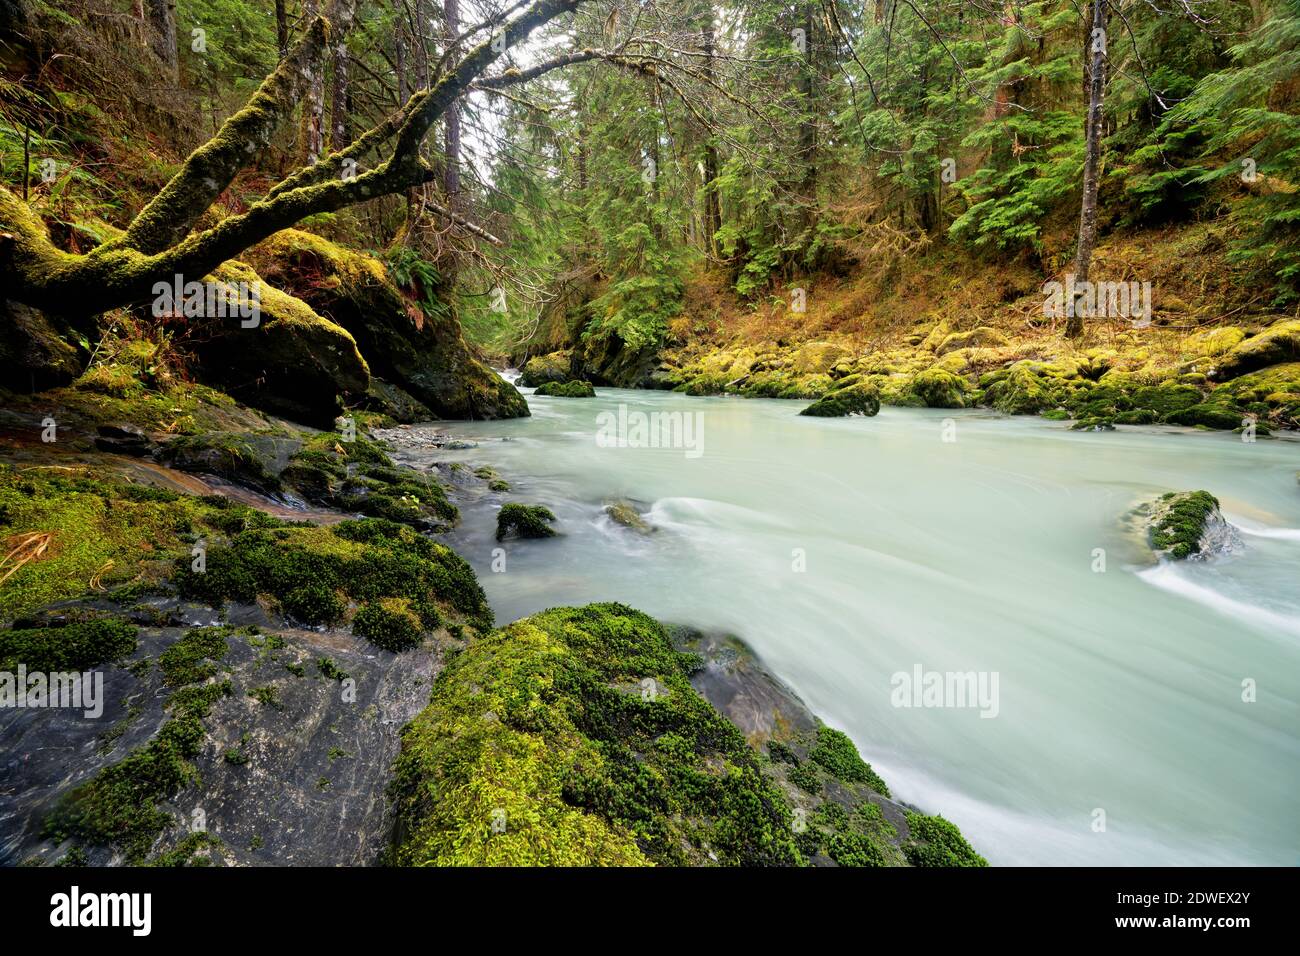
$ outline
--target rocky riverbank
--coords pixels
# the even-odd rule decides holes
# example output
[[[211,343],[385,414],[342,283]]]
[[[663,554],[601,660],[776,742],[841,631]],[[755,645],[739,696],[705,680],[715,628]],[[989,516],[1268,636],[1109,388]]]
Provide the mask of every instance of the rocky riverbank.
[[[267,416],[202,387],[175,389],[136,403],[75,387],[6,403],[0,515],[9,553],[0,599],[0,670],[102,674],[101,714],[37,705],[0,709],[5,785],[0,791],[0,858],[11,864],[443,864],[450,863],[967,865],[984,863],[948,822],[897,803],[846,737],[824,726],[734,639],[671,629],[618,604],[555,609],[497,629],[472,571],[437,535],[456,522],[462,490],[509,490],[502,475],[450,465],[418,471],[395,461],[379,439],[390,433],[343,421],[324,433]],[[190,420],[183,435],[165,428],[177,414]]]

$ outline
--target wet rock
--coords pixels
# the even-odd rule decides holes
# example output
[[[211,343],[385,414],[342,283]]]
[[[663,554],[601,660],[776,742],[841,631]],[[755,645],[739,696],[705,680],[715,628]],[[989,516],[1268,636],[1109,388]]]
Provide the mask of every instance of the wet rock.
[[[1174,560],[1202,560],[1235,552],[1241,547],[1240,533],[1221,514],[1218,500],[1206,490],[1193,492],[1167,493],[1154,501],[1139,507],[1135,513],[1145,525],[1150,546],[1158,556]]]
[[[875,416],[880,410],[880,397],[877,388],[870,384],[860,384],[831,392],[809,406],[800,411],[799,415],[819,417]]]
[[[535,388],[549,382],[561,383],[572,379],[573,354],[571,350],[562,350],[531,358],[524,364],[519,381],[522,386]]]
[[[604,509],[605,514],[614,522],[633,531],[643,535],[652,533],[655,529],[629,501],[619,500],[607,504]]]
[[[99,450],[136,457],[145,457],[154,452],[157,447],[154,441],[139,427],[130,424],[98,425],[95,445]]]

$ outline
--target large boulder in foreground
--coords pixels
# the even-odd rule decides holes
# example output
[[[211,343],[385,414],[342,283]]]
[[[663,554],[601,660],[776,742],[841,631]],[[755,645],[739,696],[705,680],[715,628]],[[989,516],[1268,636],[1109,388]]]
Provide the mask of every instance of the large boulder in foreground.
[[[250,252],[249,257],[269,281],[295,294],[322,315],[344,327],[352,335],[374,374],[397,386],[442,418],[480,420],[528,416],[528,406],[520,393],[472,355],[463,340],[457,316],[448,301],[433,292],[425,297],[440,304],[438,309],[425,309],[394,286],[382,262],[312,234],[292,229],[279,232]]]
[[[239,316],[186,320],[191,323],[203,323],[195,338],[203,342],[196,348],[195,373],[203,382],[219,387],[247,405],[312,426],[328,427],[347,405],[354,404],[367,394],[370,372],[350,332],[318,314],[304,302],[264,282],[253,269],[239,262],[226,262],[211,277],[220,282],[258,288],[260,313],[255,327],[245,328]]]

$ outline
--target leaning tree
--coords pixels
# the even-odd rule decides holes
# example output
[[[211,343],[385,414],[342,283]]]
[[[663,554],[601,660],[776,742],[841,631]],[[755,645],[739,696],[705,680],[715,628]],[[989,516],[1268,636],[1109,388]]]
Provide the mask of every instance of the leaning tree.
[[[353,17],[355,0],[334,0],[324,14],[315,17],[242,109],[230,116],[212,138],[195,150],[166,185],[136,216],[120,235],[84,254],[72,254],[55,246],[42,221],[14,192],[0,186],[0,284],[6,298],[68,316],[84,316],[148,301],[157,282],[173,282],[176,276],[201,278],[258,242],[306,217],[412,189],[436,179],[440,173],[423,158],[421,143],[457,99],[474,89],[492,90],[526,82],[554,69],[586,61],[605,60],[626,68],[644,68],[638,60],[615,50],[585,48],[568,51],[524,69],[493,69],[508,48],[523,41],[532,31],[577,8],[584,0],[523,0],[510,6],[505,15],[481,21],[449,40],[443,68],[427,88],[415,91],[398,110],[350,142],[289,173],[242,213],[195,230],[204,214],[295,110],[319,70],[333,38],[345,36]],[[434,211],[459,222],[470,232],[484,233],[453,210],[439,208]],[[383,157],[366,166],[371,155]]]

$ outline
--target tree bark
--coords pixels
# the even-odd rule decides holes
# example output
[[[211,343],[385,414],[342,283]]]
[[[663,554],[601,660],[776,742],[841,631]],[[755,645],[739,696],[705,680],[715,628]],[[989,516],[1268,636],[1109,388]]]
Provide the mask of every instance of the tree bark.
[[[331,150],[338,151],[344,148],[349,142],[348,119],[348,97],[349,53],[345,37],[339,36],[334,41],[332,99],[330,142]]]
[[[167,70],[170,79],[174,81],[178,78],[178,64],[177,35],[175,19],[175,0],[148,0],[149,21],[153,31],[153,48]]]
[[[1091,27],[1087,32],[1087,45],[1085,49],[1085,62],[1090,62],[1088,82],[1088,108],[1085,131],[1086,135],[1085,158],[1079,232],[1075,264],[1075,276],[1080,288],[1072,302],[1066,329],[1066,337],[1079,337],[1083,331],[1083,283],[1088,282],[1092,255],[1096,238],[1098,180],[1101,150],[1102,115],[1106,62],[1104,33],[1096,33],[1105,29],[1105,0],[1092,0]],[[1102,37],[1104,42],[1097,42],[1097,37]]]
[[[707,138],[704,147],[704,244],[709,255],[716,255],[716,235],[721,227],[721,212],[717,181],[719,172],[718,154],[715,140],[711,131],[706,129],[705,134]],[[715,58],[716,42],[712,2],[706,2],[704,11],[703,50],[705,57],[704,69],[706,80],[711,83],[715,77]]]
[[[288,54],[290,43],[290,34],[286,0],[275,0],[275,10],[277,33],[277,47],[281,60]]]
[[[445,125],[445,144],[446,162],[444,180],[444,186],[448,207],[455,212],[460,209],[460,162],[461,136],[459,106],[456,100],[449,105],[444,119]],[[444,0],[444,14],[449,45],[458,34],[460,29],[458,0]]]
[[[324,66],[325,58],[322,50],[305,64],[308,77],[303,113],[303,145],[306,163],[315,163],[323,153],[324,145]],[[310,22],[319,16],[319,0],[305,0],[304,13]]]

